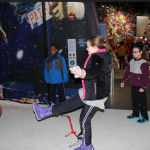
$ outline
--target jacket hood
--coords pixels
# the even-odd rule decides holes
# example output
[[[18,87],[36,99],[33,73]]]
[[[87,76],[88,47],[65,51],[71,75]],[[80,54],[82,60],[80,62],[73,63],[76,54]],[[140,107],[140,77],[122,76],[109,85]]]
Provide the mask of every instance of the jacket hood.
[[[112,65],[113,61],[112,56],[109,52],[102,52],[98,53],[94,53],[94,54],[99,55],[99,56],[104,58],[108,63],[110,65]]]

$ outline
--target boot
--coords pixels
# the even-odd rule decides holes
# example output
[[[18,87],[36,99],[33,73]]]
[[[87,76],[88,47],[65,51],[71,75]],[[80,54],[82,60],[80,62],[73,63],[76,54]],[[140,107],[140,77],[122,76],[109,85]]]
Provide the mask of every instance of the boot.
[[[84,142],[84,138],[83,137],[79,137],[80,140],[82,140],[82,144],[80,145],[81,146],[73,150],[94,150],[93,145],[91,144],[86,147],[85,148]]]
[[[94,150],[93,145],[91,144],[86,147],[81,149],[82,150]]]
[[[91,144],[86,147],[85,146],[83,147],[79,146],[81,147],[74,149],[77,150],[94,150],[93,145]],[[82,145],[82,144],[81,143],[81,145]]]
[[[53,115],[52,112],[52,105],[46,108],[44,108],[40,107],[36,101],[34,101],[33,104],[33,111],[35,112],[37,120],[41,120],[48,117]]]

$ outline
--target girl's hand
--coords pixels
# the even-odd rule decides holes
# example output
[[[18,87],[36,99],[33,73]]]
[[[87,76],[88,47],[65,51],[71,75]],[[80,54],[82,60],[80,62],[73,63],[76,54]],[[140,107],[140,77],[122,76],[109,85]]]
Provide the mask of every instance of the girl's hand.
[[[144,92],[144,89],[140,88],[139,92]]]
[[[75,74],[75,70],[72,66],[72,68],[69,68],[70,72],[73,74]]]
[[[74,77],[77,78],[81,78],[81,74],[82,76],[81,72],[81,68],[78,66],[76,66],[72,68],[69,68],[72,74],[74,74]]]
[[[121,83],[120,86],[122,88],[124,88],[124,83]]]

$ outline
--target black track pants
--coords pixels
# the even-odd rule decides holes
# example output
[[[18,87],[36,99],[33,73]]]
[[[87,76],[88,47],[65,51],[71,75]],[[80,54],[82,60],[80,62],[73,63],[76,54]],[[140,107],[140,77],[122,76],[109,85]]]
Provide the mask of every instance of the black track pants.
[[[96,107],[90,106],[85,104],[85,102],[84,104],[80,98],[79,94],[78,94],[73,97],[67,100],[62,103],[61,103],[54,105],[53,104],[52,111],[53,115],[57,115],[63,113],[71,111],[78,108],[83,107],[80,115],[80,124],[81,132],[84,137],[84,142],[86,147],[87,146],[91,144],[91,139],[92,135],[91,130],[91,120],[98,108]]]
[[[139,117],[140,113],[141,115],[144,119],[149,119],[147,111],[147,100],[146,91],[142,92],[137,91],[142,87],[140,86],[132,86],[132,105],[133,115],[137,117]]]

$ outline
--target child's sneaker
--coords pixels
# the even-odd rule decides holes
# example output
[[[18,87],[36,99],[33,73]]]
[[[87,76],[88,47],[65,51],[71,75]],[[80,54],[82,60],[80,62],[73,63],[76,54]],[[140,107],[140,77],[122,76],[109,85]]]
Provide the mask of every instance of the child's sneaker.
[[[149,121],[149,119],[147,120],[142,117],[138,120],[136,121],[139,123],[144,123]]]
[[[127,116],[128,119],[138,119],[140,117],[137,117],[131,114],[132,115]]]

